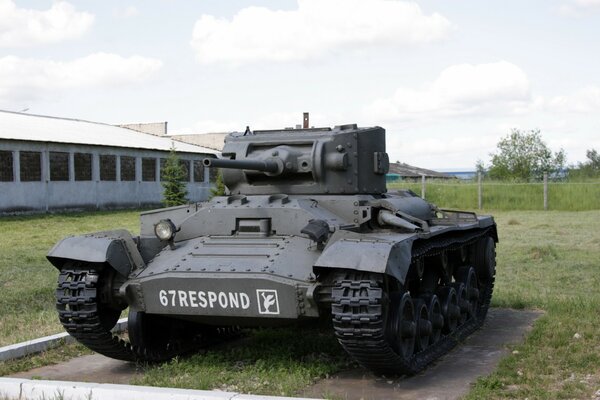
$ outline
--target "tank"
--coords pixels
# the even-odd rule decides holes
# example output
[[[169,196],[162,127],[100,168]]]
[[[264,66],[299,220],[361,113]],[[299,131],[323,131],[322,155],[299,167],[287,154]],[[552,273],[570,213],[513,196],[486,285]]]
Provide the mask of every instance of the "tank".
[[[386,180],[389,164],[385,146],[385,130],[380,127],[360,128],[353,124],[330,128],[259,131],[229,134],[221,158],[203,160],[206,167],[221,168],[228,194],[205,202],[141,213],[141,234],[135,237],[125,230],[100,232],[63,239],[48,253],[48,260],[60,271],[56,296],[58,316],[66,331],[87,347],[106,356],[128,361],[163,361],[233,337],[243,328],[308,324],[317,320],[329,324],[342,347],[361,365],[378,374],[414,374],[430,364],[482,325],[490,304],[495,273],[496,224],[491,216],[439,208],[407,190],[387,191]],[[124,309],[128,308],[128,342],[116,337],[111,331]]]

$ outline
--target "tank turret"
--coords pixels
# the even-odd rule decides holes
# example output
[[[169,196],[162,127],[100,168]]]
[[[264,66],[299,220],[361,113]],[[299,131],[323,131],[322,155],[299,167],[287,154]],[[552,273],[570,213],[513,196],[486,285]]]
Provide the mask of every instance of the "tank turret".
[[[204,159],[204,165],[223,168],[223,181],[233,194],[274,194],[278,193],[295,194],[380,194],[386,192],[385,174],[389,171],[389,160],[385,148],[385,130],[379,127],[359,128],[353,123],[332,128],[291,130],[255,131],[251,133],[232,133],[226,138],[222,159]]]

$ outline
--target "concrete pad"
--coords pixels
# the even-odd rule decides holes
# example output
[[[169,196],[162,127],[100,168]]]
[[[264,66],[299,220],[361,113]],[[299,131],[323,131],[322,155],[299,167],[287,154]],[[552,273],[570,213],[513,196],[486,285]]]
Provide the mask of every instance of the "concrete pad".
[[[99,354],[94,354],[75,358],[60,364],[45,366],[9,376],[13,378],[38,379],[102,383],[117,384],[129,384],[133,378],[142,373],[137,369],[136,364],[109,358]]]
[[[12,378],[0,378],[0,397],[17,400],[21,399],[53,399],[57,398],[73,400],[144,400],[148,399],[157,400],[289,400],[291,398],[274,396],[261,396],[247,395],[234,392],[209,391],[141,386],[119,385],[76,382],[48,381],[28,380]],[[295,399],[299,400],[316,400],[314,399]]]
[[[520,343],[537,318],[544,313],[538,311],[502,309],[490,309],[484,326],[452,351],[422,373],[412,377],[389,379],[377,377],[362,369],[358,369],[342,372],[329,379],[323,380],[305,391],[304,395],[311,397],[331,397],[347,400],[396,399],[408,400],[417,399],[442,400],[457,399],[465,395],[477,378],[493,372],[501,358],[508,353],[507,345]]]

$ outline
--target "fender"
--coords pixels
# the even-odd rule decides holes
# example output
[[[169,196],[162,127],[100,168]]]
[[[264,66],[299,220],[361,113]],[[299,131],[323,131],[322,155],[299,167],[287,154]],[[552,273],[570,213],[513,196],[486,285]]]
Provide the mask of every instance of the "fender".
[[[416,235],[408,235],[399,241],[397,235],[392,238],[387,238],[383,235],[372,235],[358,234],[347,231],[336,231],[329,240],[327,245],[314,265],[317,268],[325,268],[346,269],[387,274],[392,276],[403,284],[410,266],[412,245]]]
[[[47,255],[47,259],[58,269],[62,269],[66,262],[73,261],[79,261],[97,264],[107,263],[123,276],[128,276],[133,269],[142,268],[146,266],[137,248],[135,241],[129,232],[125,230],[108,231],[98,232],[90,234],[65,238],[54,246]]]

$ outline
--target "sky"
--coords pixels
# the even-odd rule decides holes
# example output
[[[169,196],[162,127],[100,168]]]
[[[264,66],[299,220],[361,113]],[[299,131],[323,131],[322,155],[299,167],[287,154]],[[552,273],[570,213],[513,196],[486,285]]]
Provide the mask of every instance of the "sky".
[[[600,149],[600,0],[501,1],[301,0],[253,1],[223,0],[65,1],[26,1],[0,0],[0,109],[118,124],[123,123],[168,121],[169,133],[203,133],[250,129],[275,129],[302,124],[302,112],[310,112],[312,125],[317,127],[356,123],[360,126],[383,126],[386,130],[389,159],[431,169],[454,170],[472,169],[478,159],[488,164],[497,142],[514,128],[525,130],[538,129],[552,150],[565,149],[569,163],[584,161],[586,149]]]

